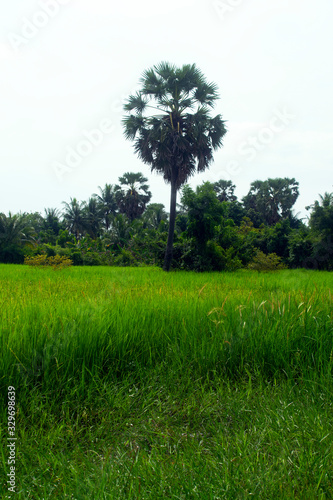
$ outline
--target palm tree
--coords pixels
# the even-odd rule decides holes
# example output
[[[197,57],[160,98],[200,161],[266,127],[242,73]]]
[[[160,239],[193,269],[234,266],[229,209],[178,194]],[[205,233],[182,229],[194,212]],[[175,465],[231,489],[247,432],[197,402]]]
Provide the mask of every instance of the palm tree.
[[[144,220],[148,226],[149,227],[158,230],[159,227],[162,221],[167,221],[168,217],[167,213],[165,211],[164,205],[160,203],[152,203],[147,206],[147,207],[143,216]]]
[[[217,194],[217,197],[220,202],[226,201],[228,202],[232,202],[237,200],[237,198],[234,194],[234,191],[236,187],[230,180],[220,180],[214,183],[214,189]]]
[[[211,118],[209,112],[218,97],[217,86],[213,83],[208,83],[202,73],[195,65],[184,65],[180,69],[168,63],[163,62],[145,71],[141,79],[142,89],[128,99],[123,109],[130,114],[123,119],[125,138],[134,141],[134,151],[144,163],[149,164],[152,170],[162,174],[165,181],[171,184],[170,214],[168,240],[165,254],[164,269],[168,272],[171,265],[175,224],[177,191],[195,171],[202,172],[209,166],[213,159],[213,151],[222,146],[222,139],[226,132],[225,125],[220,115]],[[149,115],[149,109],[153,109],[155,114]]]
[[[15,214],[13,215],[10,211],[7,217],[4,213],[0,213],[0,244],[4,247],[8,247],[12,245],[21,245],[27,243],[32,243],[34,240],[35,231],[31,224],[31,222],[25,213],[23,214]]]
[[[113,185],[109,184],[105,184],[104,189],[99,186],[100,194],[93,195],[97,198],[106,231],[108,231],[110,227],[112,218],[116,215],[117,209],[117,205],[115,197],[115,190]]]
[[[333,193],[324,192],[324,195],[319,195],[320,201],[316,200],[313,205],[305,208],[312,208],[312,212],[310,216],[310,226],[314,231],[319,232],[323,232],[326,236],[333,235]]]
[[[128,218],[132,221],[142,215],[152,196],[149,187],[146,183],[149,180],[143,176],[142,173],[130,173],[128,172],[119,178],[120,185],[115,185],[115,194],[120,213],[126,214]]]
[[[95,196],[91,196],[88,200],[84,205],[83,212],[84,210],[84,224],[87,231],[89,235],[92,239],[96,239],[100,234],[101,218],[101,213],[98,201]]]
[[[83,233],[85,229],[86,225],[86,221],[84,211],[84,203],[80,202],[75,198],[71,198],[69,203],[63,202],[65,206],[65,210],[63,216],[66,226],[70,233],[74,234],[77,241]]]
[[[60,214],[58,209],[52,208],[48,208],[44,209],[45,214],[44,217],[44,229],[51,231],[57,236],[58,235],[61,228],[60,219]]]

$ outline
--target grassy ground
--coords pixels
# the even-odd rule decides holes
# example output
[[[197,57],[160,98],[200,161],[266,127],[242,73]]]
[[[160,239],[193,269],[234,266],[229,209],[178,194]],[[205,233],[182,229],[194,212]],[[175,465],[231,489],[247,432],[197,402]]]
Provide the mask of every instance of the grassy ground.
[[[157,268],[74,268],[58,271],[15,266],[0,266],[1,287],[0,291],[1,357],[0,363],[2,456],[3,470],[0,487],[3,499],[8,493],[5,476],[8,472],[7,423],[7,386],[16,388],[16,470],[17,498],[24,499],[214,499],[272,498],[333,499],[333,394],[332,371],[333,363],[332,274],[313,271],[285,271],[261,274],[245,271],[229,274],[164,273]]]

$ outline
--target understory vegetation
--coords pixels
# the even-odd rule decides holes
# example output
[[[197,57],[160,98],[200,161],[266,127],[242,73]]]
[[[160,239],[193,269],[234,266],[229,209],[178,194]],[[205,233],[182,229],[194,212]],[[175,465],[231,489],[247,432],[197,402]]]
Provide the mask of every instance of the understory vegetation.
[[[205,182],[194,190],[188,185],[183,186],[175,220],[172,269],[207,271],[233,271],[247,267],[258,270],[274,270],[282,267],[327,270],[333,270],[333,193],[326,193],[309,208],[309,219],[306,223],[293,213],[292,208],[298,196],[298,184],[294,179],[276,179],[253,182],[247,195],[239,202],[234,194],[235,186],[231,181]],[[23,263],[25,258],[42,256],[42,258],[59,257],[70,259],[75,266],[163,266],[168,239],[169,215],[161,203],[149,203],[152,196],[146,178],[140,173],[127,173],[119,178],[120,186],[107,184],[85,202],[81,202],[74,198],[64,204],[64,210],[46,209],[44,213],[0,214],[0,263]]]
[[[22,499],[191,499],[285,499],[333,499],[333,371],[332,273],[322,271],[282,269],[263,273],[243,269],[230,273],[163,272],[160,268],[68,267],[54,272],[51,266],[36,267],[1,264],[0,312],[1,344],[0,377],[1,384],[2,494],[5,499],[8,468],[6,412],[8,385],[16,388],[17,459],[16,464],[17,498]]]

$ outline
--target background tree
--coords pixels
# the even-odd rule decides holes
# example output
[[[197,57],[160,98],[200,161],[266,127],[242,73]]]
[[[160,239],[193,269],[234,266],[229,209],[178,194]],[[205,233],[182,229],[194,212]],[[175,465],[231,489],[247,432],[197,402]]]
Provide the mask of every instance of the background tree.
[[[278,178],[272,179],[270,178],[264,182],[259,180],[252,182],[249,192],[243,199],[243,204],[247,211],[252,210],[258,214],[264,220],[266,224],[271,225],[276,223],[283,219],[288,218],[291,214],[291,210],[299,195],[299,191],[298,189],[299,183],[293,178]],[[247,215],[251,218],[249,214]]]
[[[221,224],[225,211],[222,204],[218,200],[214,187],[210,182],[205,182],[194,191],[191,187],[187,185],[183,187],[181,201],[187,212],[188,218],[188,223],[187,232],[188,236],[193,237],[198,245],[202,250],[210,239],[211,240],[214,236],[216,231],[216,227]]]
[[[35,231],[27,214],[11,214],[10,211],[7,217],[4,213],[0,213],[0,261],[7,263],[19,263],[24,261],[24,253],[23,249],[24,245],[33,243],[34,241]]]
[[[305,208],[312,209],[309,222],[310,228],[315,231],[321,233],[326,236],[333,236],[333,193],[326,192],[323,196],[319,194],[320,200],[316,200],[312,206]]]
[[[79,201],[75,198],[71,198],[70,203],[63,202],[65,209],[63,214],[63,218],[66,226],[70,233],[74,234],[75,238],[78,240],[85,230],[86,226],[86,221],[84,209],[84,203]]]
[[[236,201],[238,197],[234,195],[234,191],[236,187],[230,180],[228,181],[224,180],[220,180],[214,183],[214,190],[216,191],[218,200],[221,202],[225,201],[230,202]]]
[[[97,198],[100,212],[101,214],[103,224],[106,230],[108,231],[110,227],[112,219],[116,215],[118,206],[116,201],[115,194],[115,189],[113,185],[109,184],[105,184],[104,188],[99,187],[100,194],[93,195]]]
[[[164,264],[164,270],[169,271],[172,259],[173,242],[176,214],[176,207],[177,191],[195,171],[202,172],[208,167],[213,159],[213,151],[222,146],[222,139],[226,131],[224,123],[220,115],[212,117],[208,114],[218,97],[217,88],[214,83],[208,83],[198,68],[194,65],[185,65],[180,68],[165,62],[143,72],[141,80],[142,88],[134,95],[130,96],[124,108],[130,114],[123,119],[125,138],[134,141],[134,150],[142,161],[150,166],[152,171],[156,171],[162,174],[165,181],[171,184],[169,231]],[[155,114],[149,115],[151,109],[155,109]]]
[[[147,183],[148,179],[143,176],[142,173],[126,173],[119,178],[120,185],[115,185],[115,197],[120,213],[126,214],[127,217],[132,221],[142,215],[152,196]]]
[[[92,239],[96,239],[100,234],[101,218],[101,213],[98,201],[95,196],[91,196],[88,200],[84,205],[83,209],[84,225],[87,232]]]
[[[333,270],[333,193],[326,192],[323,196],[319,194],[320,200],[316,200],[312,206],[306,207],[307,209],[312,208],[309,223],[312,235],[313,247],[311,258],[306,263],[306,267],[310,267],[316,269],[322,269]]]
[[[45,212],[44,219],[44,229],[52,231],[55,235],[58,235],[60,228],[61,230],[60,218],[60,214],[58,209],[52,208],[47,208],[43,211]]]
[[[243,218],[246,217],[246,211],[242,203],[238,202],[240,201],[234,200],[236,201],[231,201],[221,202],[225,205],[228,218],[233,220],[238,227],[241,223]]]
[[[54,245],[56,244],[56,240],[62,227],[60,220],[60,214],[58,210],[54,208],[47,208],[44,210],[43,227],[40,236],[42,243],[49,243]]]
[[[168,218],[164,205],[159,203],[150,203],[145,210],[143,218],[144,218],[144,222],[150,227],[156,230],[158,230],[162,221],[166,222]]]
[[[218,200],[214,185],[206,181],[194,191],[188,185],[183,188],[181,201],[187,212],[188,217],[186,235],[194,241],[194,247],[190,253],[187,252],[191,262],[187,263],[187,267],[200,271],[235,269],[241,266],[241,262],[238,258],[237,253],[241,243],[235,224],[232,220],[226,218],[227,212],[226,205]]]

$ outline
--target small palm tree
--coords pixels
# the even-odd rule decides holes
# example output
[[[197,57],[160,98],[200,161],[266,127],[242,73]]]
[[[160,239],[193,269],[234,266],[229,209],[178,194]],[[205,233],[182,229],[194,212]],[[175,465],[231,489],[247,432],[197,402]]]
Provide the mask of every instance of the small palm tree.
[[[234,191],[236,187],[230,180],[226,181],[227,180],[220,180],[214,183],[214,189],[217,194],[217,197],[220,202],[226,201],[229,202],[236,201],[237,197],[234,195]]]
[[[78,240],[85,230],[86,224],[86,220],[84,212],[84,203],[80,202],[75,198],[71,198],[70,203],[64,202],[65,210],[63,216],[64,221],[66,226],[70,233],[74,234],[75,238]]]
[[[105,184],[104,188],[99,187],[100,194],[95,195],[98,201],[100,211],[103,219],[103,223],[105,227],[106,231],[108,231],[110,227],[112,219],[116,214],[117,210],[117,205],[115,197],[115,189],[113,185],[109,184]]]
[[[177,191],[196,171],[201,172],[208,168],[213,159],[213,151],[222,146],[222,139],[226,132],[225,125],[220,115],[211,118],[209,113],[218,97],[217,88],[214,83],[208,83],[203,75],[195,65],[184,65],[180,69],[168,63],[163,62],[144,72],[141,81],[142,87],[140,91],[129,97],[124,108],[129,115],[123,119],[125,138],[134,141],[134,151],[144,163],[149,164],[152,170],[162,174],[165,181],[171,184],[170,214],[168,238],[164,263],[164,270],[169,271],[172,259],[174,230],[175,228]],[[150,113],[152,109],[154,114]]]
[[[58,235],[61,227],[60,224],[60,214],[58,209],[52,208],[48,208],[44,209],[45,214],[44,217],[44,229],[53,231],[55,235]]]
[[[168,217],[167,213],[165,211],[164,205],[159,203],[152,203],[147,206],[147,207],[143,216],[144,220],[148,226],[156,230],[158,230],[159,227],[162,221],[167,221]]]
[[[10,211],[7,217],[4,213],[0,213],[0,244],[4,247],[8,247],[12,245],[19,245],[27,243],[32,243],[34,239],[35,232],[27,215],[28,214],[12,214]]]
[[[84,205],[84,224],[88,234],[92,239],[96,239],[100,234],[101,220],[101,214],[99,206],[98,201],[95,196],[91,196],[88,200]]]
[[[148,179],[143,176],[142,173],[129,173],[129,172],[118,178],[120,185],[115,185],[115,193],[116,199],[120,212],[127,215],[131,222],[132,221],[142,215],[152,196],[147,183]]]

